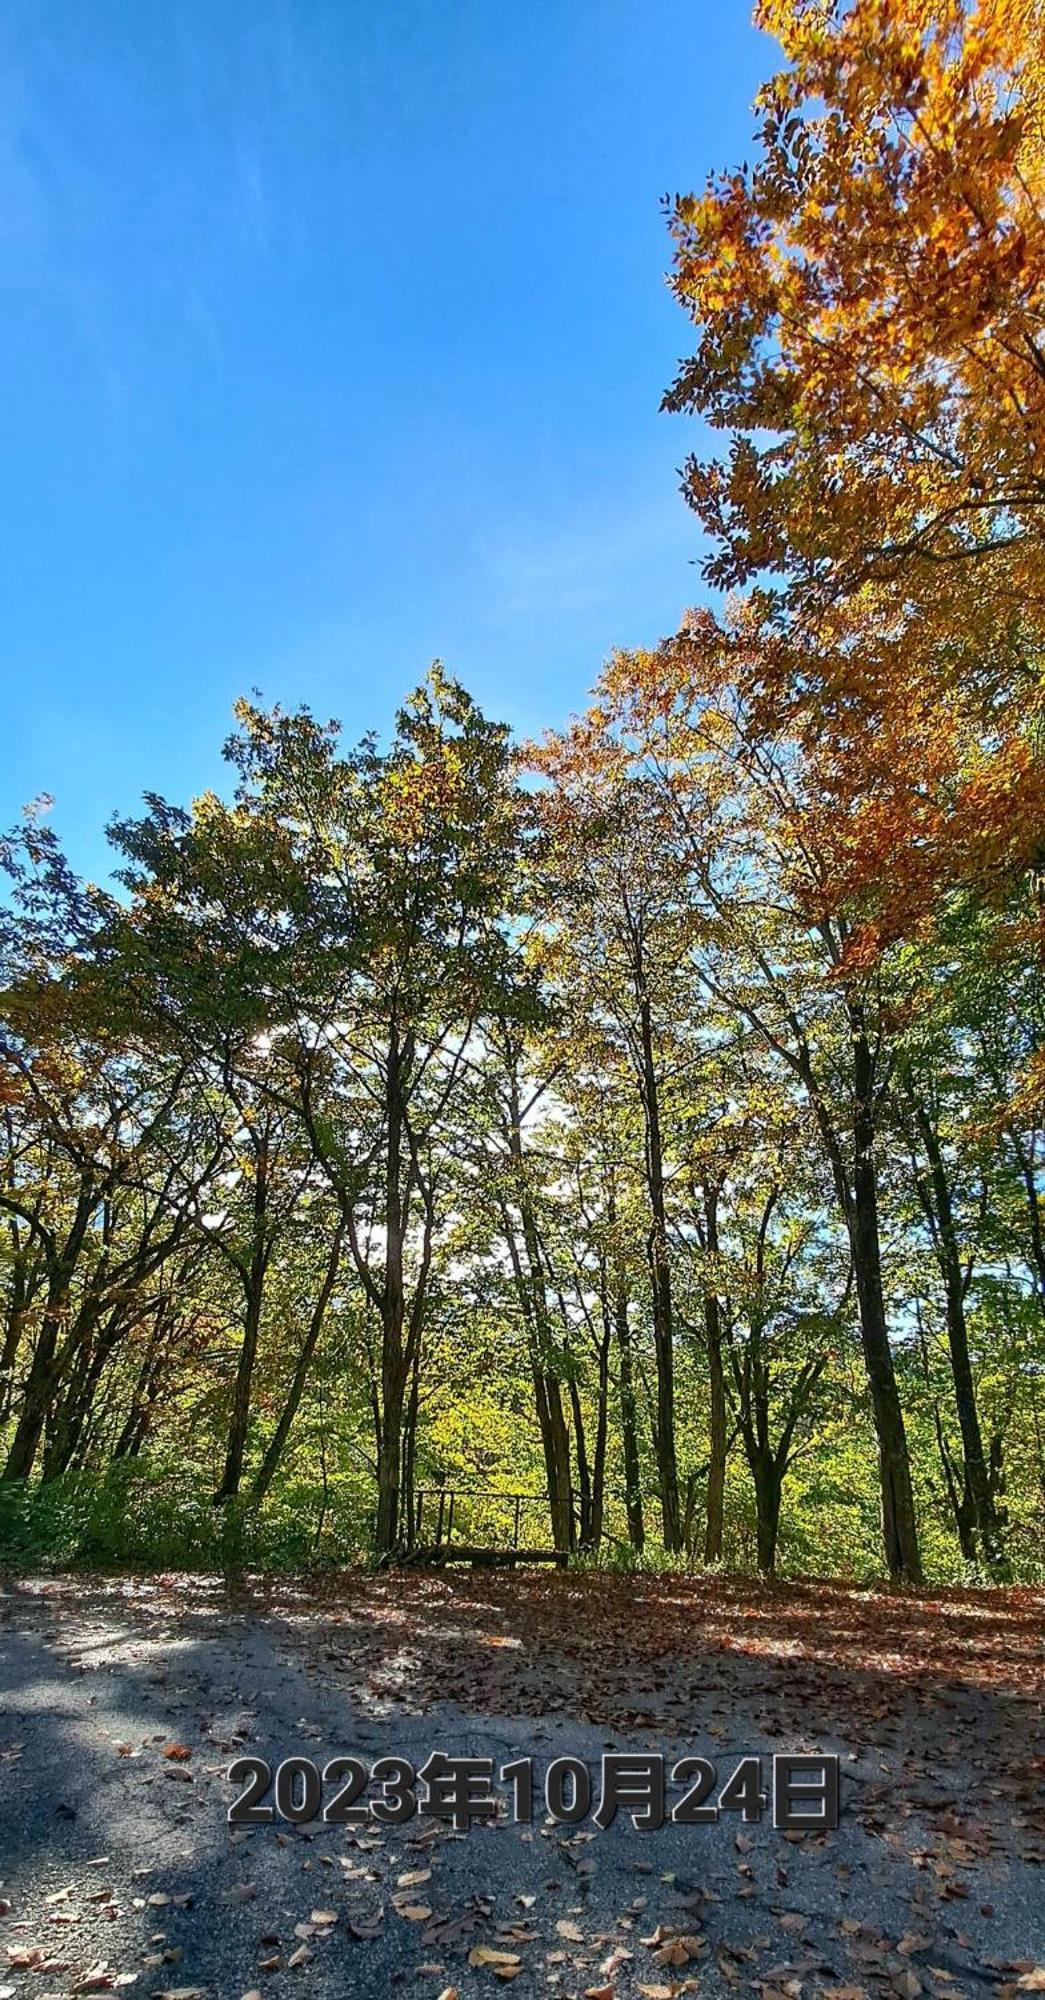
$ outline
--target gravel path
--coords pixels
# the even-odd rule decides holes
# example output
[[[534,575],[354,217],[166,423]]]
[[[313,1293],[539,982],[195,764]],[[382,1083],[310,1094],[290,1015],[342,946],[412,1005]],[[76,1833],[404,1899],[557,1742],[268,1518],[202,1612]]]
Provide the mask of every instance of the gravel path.
[[[242,1997],[489,1994],[505,1983],[521,1994],[620,1996],[735,1992],[775,1998],[1008,1994],[1045,1989],[1045,1904],[1040,1696],[1024,1664],[1016,1687],[985,1671],[941,1684],[896,1662],[870,1670],[801,1651],[779,1630],[741,1653],[708,1634],[695,1602],[687,1649],[676,1595],[663,1609],[678,1644],[652,1656],[644,1639],[655,1596],[637,1602],[634,1648],[624,1631],[615,1663],[575,1621],[599,1578],[504,1582],[396,1579],[360,1585],[348,1607],[332,1595],[229,1596],[218,1580],[55,1582],[6,1586],[0,1621],[0,1996],[122,1991],[238,2000]],[[724,1778],[741,1755],[831,1749],[842,1756],[842,1818],[836,1833],[792,1836],[724,1814],[718,1824],[638,1833],[623,1815],[610,1827],[484,1824],[461,1834],[424,1815],[399,1828],[276,1824],[234,1832],[227,1823],[229,1760],[255,1750],[274,1766],[282,1756],[403,1755],[419,1766],[433,1748],[495,1760],[577,1754],[595,1768],[608,1748],[711,1754]]]

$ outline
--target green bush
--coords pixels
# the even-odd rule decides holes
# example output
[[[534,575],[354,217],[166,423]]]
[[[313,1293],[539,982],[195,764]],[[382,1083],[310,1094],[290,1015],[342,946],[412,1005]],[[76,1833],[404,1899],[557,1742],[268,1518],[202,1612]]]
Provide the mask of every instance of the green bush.
[[[345,1562],[363,1554],[367,1523],[352,1492],[325,1506],[317,1488],[293,1486],[255,1506],[242,1499],[216,1508],[209,1491],[165,1471],[129,1461],[110,1466],[104,1473],[71,1473],[48,1483],[0,1485],[0,1561],[14,1571],[61,1569],[300,1569],[324,1562]]]

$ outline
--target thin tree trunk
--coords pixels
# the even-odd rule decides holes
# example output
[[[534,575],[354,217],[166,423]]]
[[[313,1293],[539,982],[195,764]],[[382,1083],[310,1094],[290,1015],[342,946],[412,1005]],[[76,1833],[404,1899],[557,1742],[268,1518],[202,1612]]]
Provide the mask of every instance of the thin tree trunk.
[[[857,1135],[858,1155],[854,1171],[851,1241],[860,1315],[862,1342],[879,1452],[882,1533],[887,1565],[893,1578],[916,1584],[922,1579],[908,1450],[885,1313],[881,1273],[877,1195],[873,1163],[868,1151],[861,1156],[861,1139]]]
[[[719,1298],[713,1290],[706,1290],[704,1298],[704,1325],[709,1374],[709,1461],[704,1556],[705,1564],[721,1562],[723,1541],[725,1480],[727,1448],[727,1418],[721,1334],[721,1311]],[[706,1248],[712,1257],[717,1256],[719,1248],[718,1223],[718,1188],[708,1185],[704,1190]]]
[[[60,1326],[68,1306],[68,1289],[71,1273],[62,1266],[52,1276],[41,1318],[40,1330],[25,1386],[14,1436],[2,1476],[3,1483],[26,1480],[30,1477],[51,1408],[59,1387],[59,1375],[56,1365]]]
[[[409,1540],[413,1541],[415,1510],[416,1466],[421,1348],[419,1342],[415,1348],[411,1370],[410,1389],[405,1420],[403,1462],[403,1499],[401,1513],[401,1525]]]
[[[377,1506],[375,1524],[375,1549],[380,1556],[395,1550],[399,1523],[399,1513],[403,1409],[405,1398],[405,1376],[387,1367],[383,1376],[382,1421],[377,1473]]]
[[[546,1282],[538,1228],[527,1179],[517,1070],[510,1054],[507,1062],[509,1103],[506,1137],[514,1171],[515,1195],[526,1257],[524,1270],[509,1213],[502,1205],[502,1217],[528,1338],[536,1408],[544,1453],[553,1546],[564,1551],[573,1546],[574,1536],[569,1441],[558,1374],[548,1364],[556,1352],[551,1334]]]
[[[628,1295],[622,1271],[618,1270],[615,1289],[615,1325],[619,1371],[621,1435],[629,1541],[638,1554],[643,1551],[645,1537],[638,1438],[638,1428],[631,1333],[628,1312]]]
[[[25,1253],[19,1249],[16,1227],[12,1221],[10,1231],[13,1248],[12,1255],[11,1289],[8,1305],[3,1345],[0,1351],[0,1424],[7,1420],[14,1398],[15,1370],[20,1347],[31,1309],[31,1287],[26,1275]]]
[[[242,1477],[249,1423],[253,1374],[257,1354],[262,1304],[263,1270],[253,1269],[248,1276],[246,1309],[227,1438],[225,1462],[221,1482],[213,1497],[213,1505],[223,1504],[237,1495]]]
[[[592,1546],[592,1484],[583,1412],[577,1383],[571,1374],[568,1385],[574,1433],[577,1474],[577,1497],[579,1509],[578,1536],[579,1547],[586,1549]]]
[[[964,1477],[985,1562],[994,1578],[1001,1579],[1007,1572],[1001,1527],[996,1513],[979,1418],[970,1354],[965,1308],[965,1284],[951,1192],[937,1130],[927,1110],[912,1090],[909,1095],[929,1171],[921,1183],[923,1198],[935,1220],[933,1239],[944,1288],[948,1344],[964,1461]]]
[[[155,1349],[156,1337],[154,1333],[148,1343],[144,1357],[139,1368],[124,1422],[113,1446],[111,1456],[113,1460],[136,1454],[147,1429],[148,1415],[155,1385],[156,1363]]]
[[[125,1327],[125,1317],[117,1311],[112,1314],[106,1327],[93,1348],[86,1341],[78,1352],[71,1382],[55,1409],[53,1429],[47,1443],[41,1475],[44,1484],[59,1477],[68,1469],[76,1453],[105,1365],[118,1344]]]
[[[212,1505],[221,1505],[238,1495],[244,1463],[250,1416],[252,1383],[259,1338],[264,1289],[268,1260],[269,1149],[267,1133],[262,1133],[255,1153],[252,1198],[252,1230],[249,1262],[238,1267],[245,1294],[244,1324],[228,1430],[225,1463],[221,1482],[214,1495]]]
[[[668,1239],[659,1095],[649,999],[640,973],[638,984],[642,1066],[642,1099],[645,1118],[647,1184],[651,1215],[647,1249],[651,1285],[657,1382],[656,1447],[664,1548],[673,1553],[681,1548],[674,1400],[674,1317]]]
[[[771,1453],[758,1455],[752,1467],[756,1499],[756,1547],[759,1572],[767,1579],[775,1576],[782,1484],[782,1476]]]
[[[597,1403],[596,1431],[592,1465],[590,1540],[592,1548],[598,1548],[602,1540],[605,1502],[605,1479],[608,1438],[609,1361],[610,1328],[608,1321],[604,1327],[598,1358]]]
[[[260,1503],[267,1492],[280,1461],[305,1388],[311,1362],[323,1328],[327,1309],[336,1281],[343,1244],[344,1226],[343,1221],[336,1230],[320,1290],[316,1299],[283,1410],[253,1483],[252,1498]]]
[[[807,1049],[800,1050],[799,1067],[823,1138],[849,1236],[858,1301],[862,1346],[878,1446],[882,1537],[887,1566],[893,1579],[919,1585],[922,1575],[908,1449],[887,1324],[882,1279],[874,1142],[875,1138],[874,1064],[860,1008],[850,1003],[848,1011],[852,1053],[853,1127],[854,1162],[851,1183],[847,1174],[842,1147],[830,1113],[813,1078]]]

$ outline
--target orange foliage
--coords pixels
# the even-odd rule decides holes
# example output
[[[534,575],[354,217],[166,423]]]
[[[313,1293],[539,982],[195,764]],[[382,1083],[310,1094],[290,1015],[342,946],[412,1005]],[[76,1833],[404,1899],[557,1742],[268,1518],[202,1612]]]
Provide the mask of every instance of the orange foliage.
[[[769,730],[794,729],[819,763],[834,829],[821,828],[842,898],[870,898],[883,933],[904,933],[923,919],[940,884],[961,881],[993,894],[1040,865],[1045,851],[1045,132],[1045,10],[1038,0],[859,0],[845,8],[804,0],[764,0],[757,19],[780,40],[788,65],[760,92],[758,159],[673,205],[674,291],[699,326],[699,344],[665,401],[729,434],[727,458],[687,465],[687,494],[713,539],[709,579],[753,594],[740,619],[687,634],[687,644],[719,650]]]

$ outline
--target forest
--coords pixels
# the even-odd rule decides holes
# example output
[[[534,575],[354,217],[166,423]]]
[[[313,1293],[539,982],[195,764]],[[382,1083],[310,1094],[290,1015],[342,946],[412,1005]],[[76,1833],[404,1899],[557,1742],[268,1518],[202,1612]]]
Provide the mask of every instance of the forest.
[[[109,884],[81,880],[39,800],[0,843],[0,1543],[14,1563],[296,1566],[402,1556],[434,1489],[456,1489],[461,1533],[490,1541],[521,1508],[526,1540],[567,1551],[577,1564],[943,1582],[1041,1582],[1045,1568],[1045,35],[1034,0],[861,0],[846,10],[762,0],[783,64],[760,93],[752,161],[665,205],[683,359],[663,401],[676,417],[707,589],[675,633],[595,663],[587,712],[522,743],[438,662],[358,744],[308,710],[242,699],[225,749],[230,784],[182,805],[153,794],[109,827]]]

